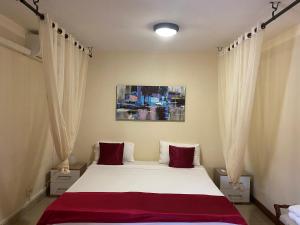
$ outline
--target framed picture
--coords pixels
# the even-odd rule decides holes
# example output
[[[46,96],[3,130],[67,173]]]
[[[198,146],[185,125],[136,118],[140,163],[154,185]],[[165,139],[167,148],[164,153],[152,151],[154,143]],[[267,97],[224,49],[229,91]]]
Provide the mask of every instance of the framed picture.
[[[150,86],[128,85],[117,85],[116,96],[116,120],[150,121],[185,121],[185,100],[186,90],[184,86]]]

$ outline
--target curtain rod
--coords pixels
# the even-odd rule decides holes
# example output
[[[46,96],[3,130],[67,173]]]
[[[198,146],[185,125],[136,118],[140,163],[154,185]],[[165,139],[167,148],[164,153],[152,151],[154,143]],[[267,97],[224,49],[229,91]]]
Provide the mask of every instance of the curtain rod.
[[[19,1],[32,11],[32,12],[40,18],[40,20],[44,20],[45,19],[45,15],[39,12],[39,9],[38,4],[39,0],[33,0],[33,4],[35,5],[35,8],[25,0],[16,0]],[[78,43],[79,42],[75,41],[74,45],[77,46],[77,44],[79,49],[84,51],[86,49],[80,45]],[[92,47],[87,47],[87,48],[89,52],[89,55],[92,59]],[[57,28],[57,32],[60,34],[64,33],[63,32],[61,28]],[[69,34],[66,34],[64,36],[67,40],[69,36]],[[53,22],[52,24],[52,28],[55,28],[55,24]]]
[[[38,0],[39,1],[33,0],[33,2],[36,7],[37,8],[35,8],[25,0],[18,0],[28,8],[42,20],[46,19],[45,18],[44,14],[43,14],[39,12],[37,3],[40,1]]]
[[[277,11],[278,4],[276,8],[273,8],[274,10],[271,18],[265,22],[261,24],[261,28],[264,29],[265,29],[267,25],[268,25],[282,15],[294,7],[299,3],[300,3],[300,0],[296,0],[289,5],[276,14],[273,13],[276,11]],[[273,1],[273,3],[271,2],[273,5],[274,3]]]
[[[272,16],[270,19],[262,23],[261,23],[260,27],[261,29],[265,29],[267,26],[268,25],[282,15],[300,3],[300,0],[296,0],[294,1],[286,7],[277,13],[278,7],[280,3],[280,1],[274,1],[269,3],[272,4],[272,10],[273,8]],[[255,34],[258,30],[259,27],[255,27],[252,31],[245,34],[245,36],[243,36],[243,40],[245,40],[247,38],[251,38],[253,34]],[[234,41],[232,45],[231,43],[228,48],[225,50],[230,51],[234,48],[239,44],[238,41]],[[220,53],[223,49],[223,47],[217,47],[217,48]]]

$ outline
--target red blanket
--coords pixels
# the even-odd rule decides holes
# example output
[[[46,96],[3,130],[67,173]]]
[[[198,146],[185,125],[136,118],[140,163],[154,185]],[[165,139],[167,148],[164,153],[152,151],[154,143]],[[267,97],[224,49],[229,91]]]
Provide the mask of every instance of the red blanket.
[[[40,219],[37,225],[44,225],[60,223],[75,222],[82,222],[91,223],[95,222],[104,223],[125,223],[148,222],[224,222],[243,225],[248,225],[234,206],[223,196],[196,195],[188,194],[165,194],[134,192],[126,192],[120,193],[112,192],[79,192],[77,193],[65,193],[48,207]]]

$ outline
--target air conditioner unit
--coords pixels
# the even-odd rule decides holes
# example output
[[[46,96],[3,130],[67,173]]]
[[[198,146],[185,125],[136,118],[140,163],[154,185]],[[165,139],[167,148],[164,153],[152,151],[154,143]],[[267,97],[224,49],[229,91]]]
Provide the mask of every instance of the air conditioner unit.
[[[26,35],[26,39],[25,43],[26,47],[30,49],[31,50],[31,54],[30,55],[35,58],[42,59],[42,54],[40,42],[39,36],[38,32],[28,32]]]

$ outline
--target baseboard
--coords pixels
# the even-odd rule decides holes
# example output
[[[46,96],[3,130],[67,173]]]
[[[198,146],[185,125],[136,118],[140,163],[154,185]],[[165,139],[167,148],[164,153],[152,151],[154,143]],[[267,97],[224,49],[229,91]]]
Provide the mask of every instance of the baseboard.
[[[12,213],[12,214],[0,221],[0,225],[8,225],[14,221],[22,212],[25,209],[31,205],[37,202],[42,196],[46,195],[46,188],[43,188],[43,189],[31,197],[31,199],[27,201],[19,208]]]
[[[253,196],[251,194],[251,202],[257,206],[270,220],[276,224],[276,222],[277,220],[275,215],[268,209],[258,200]]]

